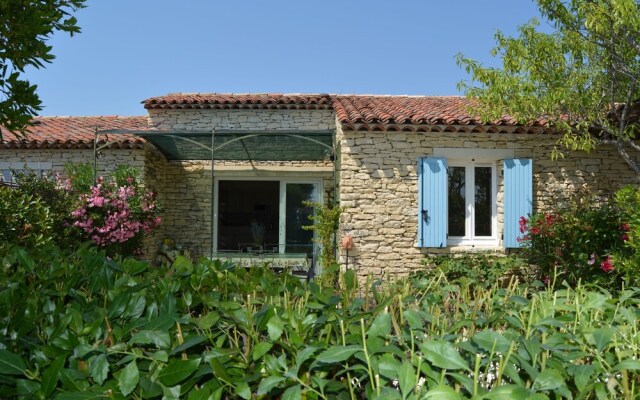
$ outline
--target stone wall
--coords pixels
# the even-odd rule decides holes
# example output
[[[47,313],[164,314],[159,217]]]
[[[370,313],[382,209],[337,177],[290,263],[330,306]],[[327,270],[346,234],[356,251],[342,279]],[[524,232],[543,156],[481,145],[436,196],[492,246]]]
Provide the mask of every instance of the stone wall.
[[[546,135],[489,133],[455,133],[355,132],[338,130],[338,139],[341,145],[339,194],[341,205],[345,208],[341,220],[341,234],[352,234],[355,247],[350,253],[349,265],[354,265],[360,275],[372,274],[376,276],[403,274],[422,267],[427,249],[417,248],[417,228],[418,192],[417,163],[419,158],[434,155],[435,149],[455,148],[491,151],[511,150],[515,158],[533,158],[534,211],[542,210],[554,204],[557,196],[581,188],[604,193],[629,183],[638,183],[634,174],[612,146],[603,146],[593,153],[571,152],[563,159],[551,160],[551,153],[558,137]],[[504,252],[502,245],[502,176],[501,163],[497,162],[498,237],[501,245],[483,251]],[[459,246],[437,250],[438,253],[452,253],[460,251],[477,251],[479,249]],[[340,259],[344,263],[343,253]]]
[[[160,129],[207,131],[215,129],[221,129],[304,130],[335,130],[335,118],[332,110],[249,110],[238,109],[222,110],[158,110],[152,109],[148,110],[150,124]]]
[[[66,163],[88,163],[93,165],[94,159],[92,149],[0,149],[0,162],[19,163],[25,163],[50,162],[52,165],[52,172],[62,172]],[[145,167],[145,150],[141,149],[125,150],[127,149],[105,149],[100,151],[100,155],[97,163],[98,175],[104,175],[119,165],[128,165],[142,169]]]

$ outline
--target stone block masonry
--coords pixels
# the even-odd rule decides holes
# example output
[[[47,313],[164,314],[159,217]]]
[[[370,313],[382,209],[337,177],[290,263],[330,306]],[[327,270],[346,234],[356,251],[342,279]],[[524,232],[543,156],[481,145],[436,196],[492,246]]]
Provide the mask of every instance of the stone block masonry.
[[[422,249],[417,246],[418,177],[417,164],[419,158],[433,155],[436,149],[464,149],[481,150],[512,149],[514,158],[533,158],[534,211],[545,210],[557,204],[558,199],[581,188],[588,188],[593,192],[607,193],[629,183],[638,183],[633,171],[626,165],[612,146],[602,146],[590,153],[569,152],[564,159],[552,160],[550,155],[559,136],[526,134],[433,132],[425,133],[397,132],[367,132],[343,131],[338,125],[337,138],[341,146],[339,199],[344,209],[341,219],[341,234],[352,234],[355,247],[349,254],[349,263],[363,277],[369,274],[379,277],[405,274],[423,267],[425,256],[429,254],[446,254],[475,251],[480,249],[460,246],[441,249]],[[499,246],[481,249],[490,252],[505,253],[502,246],[503,214],[502,163],[497,161],[497,210]],[[345,255],[341,254],[340,259],[343,264]]]
[[[199,131],[210,131],[214,129],[263,130],[298,130],[302,131],[323,130],[335,130],[336,125],[332,110],[245,110],[240,109],[222,110],[158,110],[150,109],[149,114],[150,124],[160,129],[188,130]]]
[[[66,164],[71,163],[79,164],[84,163],[94,165],[93,149],[0,149],[0,162],[5,162],[18,164],[27,163],[50,162],[52,166],[51,172],[62,172]],[[127,165],[138,168],[142,171],[145,166],[145,152],[148,150],[140,149],[106,149],[100,151],[100,156],[97,163],[98,169],[98,175],[104,175],[120,165]]]

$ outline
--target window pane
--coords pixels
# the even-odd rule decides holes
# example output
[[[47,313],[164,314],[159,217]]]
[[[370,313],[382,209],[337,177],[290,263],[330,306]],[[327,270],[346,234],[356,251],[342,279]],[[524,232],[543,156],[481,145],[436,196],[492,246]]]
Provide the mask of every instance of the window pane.
[[[474,236],[492,236],[492,207],[491,176],[492,167],[475,167],[475,204],[474,208],[475,212],[475,221]]]
[[[448,235],[456,237],[465,237],[465,167],[447,167],[448,177]]]
[[[280,190],[278,181],[231,181],[221,180],[219,184],[218,201],[218,250],[224,250],[245,251],[249,249],[253,251],[264,249],[265,244],[278,243],[279,233],[279,202]]]
[[[314,211],[312,207],[303,204],[304,201],[316,201],[315,184],[299,183],[289,183],[286,187],[286,242],[285,253],[307,253],[309,257],[313,255],[313,231],[304,229],[301,227],[312,225],[310,218]]]

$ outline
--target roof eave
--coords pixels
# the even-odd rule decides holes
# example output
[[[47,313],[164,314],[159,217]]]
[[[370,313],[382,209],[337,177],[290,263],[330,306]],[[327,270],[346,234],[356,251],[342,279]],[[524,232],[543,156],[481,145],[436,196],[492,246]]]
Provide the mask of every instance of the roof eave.
[[[436,133],[440,132],[455,133],[481,133],[514,134],[553,134],[557,132],[552,128],[544,126],[532,125],[505,125],[483,124],[398,124],[377,122],[365,123],[357,123],[341,122],[342,131],[365,132],[371,132],[375,131],[382,132],[400,132],[423,133]]]

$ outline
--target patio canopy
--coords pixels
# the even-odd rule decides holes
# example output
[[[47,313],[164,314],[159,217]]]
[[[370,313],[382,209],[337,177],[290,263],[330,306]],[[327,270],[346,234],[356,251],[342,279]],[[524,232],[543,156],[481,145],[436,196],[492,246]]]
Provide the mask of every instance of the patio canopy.
[[[139,136],[151,143],[169,160],[228,160],[251,161],[316,161],[329,160],[333,154],[333,131],[329,130],[307,131],[294,130],[290,131],[276,130],[231,130],[197,131],[161,130],[132,131],[128,130],[104,130],[96,133],[100,135],[118,135],[125,134]]]

